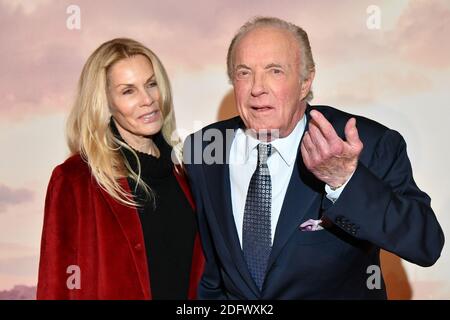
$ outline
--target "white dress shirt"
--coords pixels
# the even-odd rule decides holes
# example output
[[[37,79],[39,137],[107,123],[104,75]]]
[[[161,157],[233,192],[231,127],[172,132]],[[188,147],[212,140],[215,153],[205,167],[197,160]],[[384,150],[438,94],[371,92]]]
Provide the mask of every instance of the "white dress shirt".
[[[231,194],[233,214],[240,243],[242,248],[242,232],[244,212],[248,188],[252,176],[256,168],[257,162],[257,145],[262,142],[247,133],[242,129],[238,129],[231,146],[229,162]],[[303,116],[294,129],[287,137],[277,139],[271,142],[272,148],[272,153],[267,162],[271,176],[272,188],[271,233],[272,244],[277,224],[286,193],[291,177],[297,156],[297,152],[300,141],[306,126],[306,116]],[[327,198],[334,202],[336,201],[347,183],[333,191],[326,185]]]

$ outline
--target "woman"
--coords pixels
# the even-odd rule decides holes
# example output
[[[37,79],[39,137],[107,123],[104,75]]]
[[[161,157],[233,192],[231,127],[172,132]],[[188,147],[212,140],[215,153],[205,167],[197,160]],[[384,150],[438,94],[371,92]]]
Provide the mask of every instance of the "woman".
[[[196,298],[196,290],[203,268],[203,259],[197,230],[193,201],[181,167],[173,164],[172,159],[181,157],[171,150],[179,141],[171,136],[176,128],[169,83],[165,70],[155,54],[138,42],[128,39],[115,39],[101,45],[89,58],[84,67],[79,81],[77,98],[67,123],[68,143],[72,156],[54,169],[47,191],[37,294],[38,299],[189,299]]]

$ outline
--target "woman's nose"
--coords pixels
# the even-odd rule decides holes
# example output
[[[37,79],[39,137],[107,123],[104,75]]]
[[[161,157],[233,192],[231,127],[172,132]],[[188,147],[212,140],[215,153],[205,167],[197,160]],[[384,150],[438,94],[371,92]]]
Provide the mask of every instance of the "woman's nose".
[[[148,90],[143,90],[141,94],[142,105],[151,105],[154,100],[151,94],[151,92],[146,91]]]

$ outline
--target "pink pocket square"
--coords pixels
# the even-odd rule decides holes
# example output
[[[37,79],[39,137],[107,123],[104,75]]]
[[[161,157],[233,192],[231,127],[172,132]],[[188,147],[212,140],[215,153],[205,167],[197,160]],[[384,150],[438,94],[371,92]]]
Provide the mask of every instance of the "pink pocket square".
[[[319,231],[325,229],[321,226],[322,220],[318,220],[310,219],[300,224],[300,226],[299,227],[301,231]]]

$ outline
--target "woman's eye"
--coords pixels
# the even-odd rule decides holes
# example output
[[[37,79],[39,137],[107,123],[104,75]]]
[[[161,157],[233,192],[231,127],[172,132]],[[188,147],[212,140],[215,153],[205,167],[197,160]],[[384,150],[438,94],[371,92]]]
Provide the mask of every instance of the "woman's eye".
[[[122,92],[124,95],[130,94],[134,91],[132,89],[128,89]]]
[[[151,82],[149,83],[148,83],[147,87],[151,88],[157,86],[157,83],[155,82]]]

